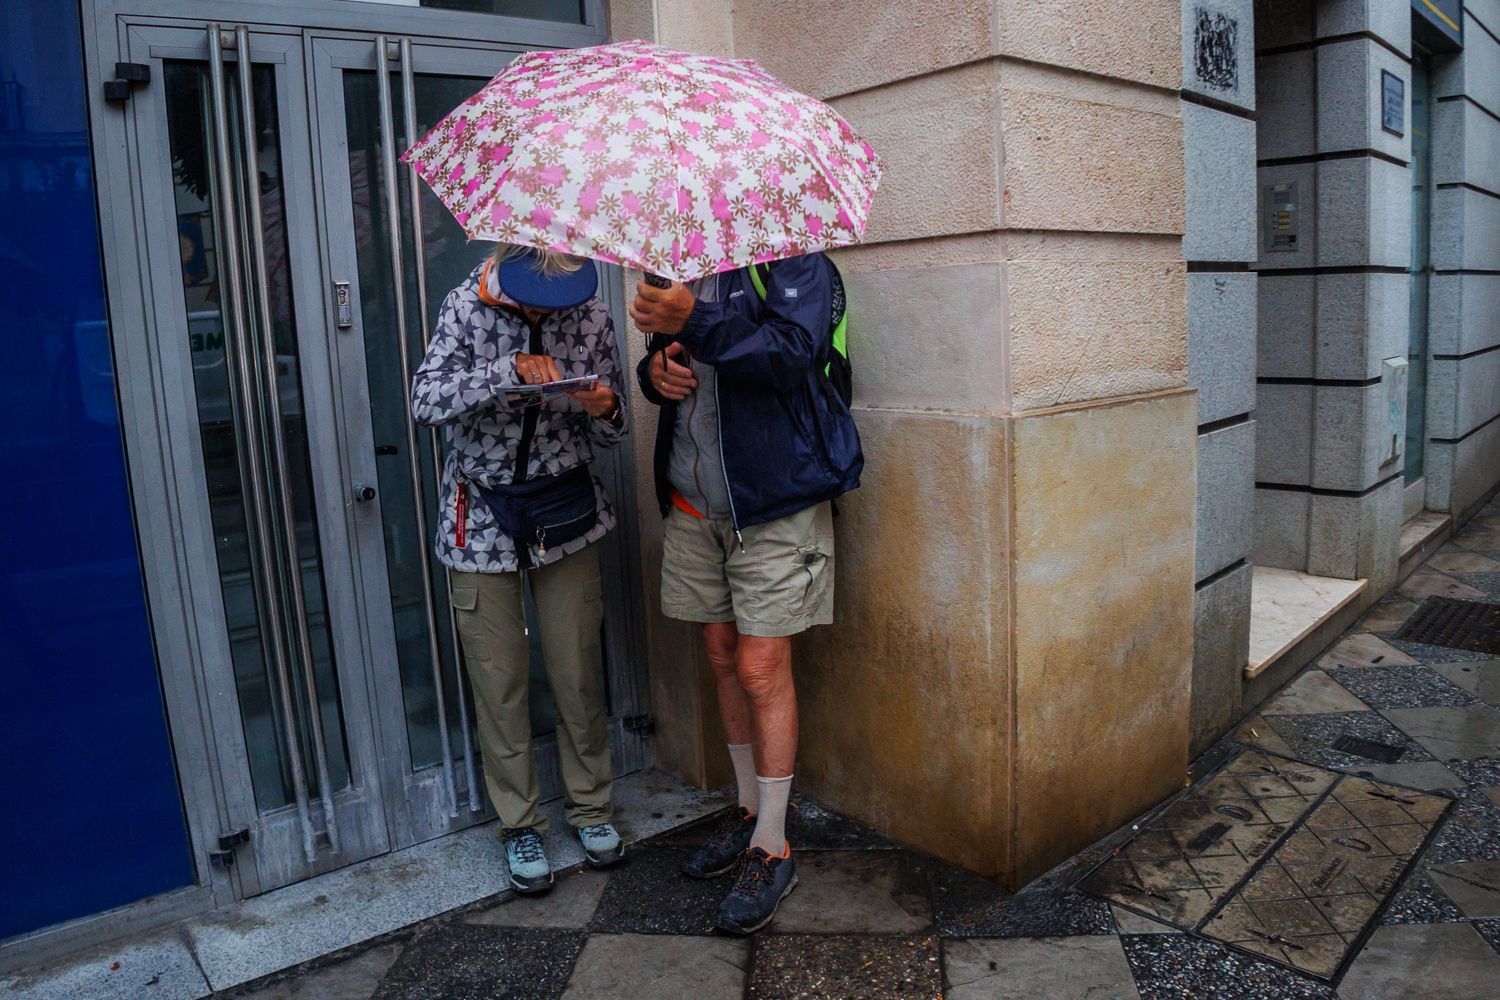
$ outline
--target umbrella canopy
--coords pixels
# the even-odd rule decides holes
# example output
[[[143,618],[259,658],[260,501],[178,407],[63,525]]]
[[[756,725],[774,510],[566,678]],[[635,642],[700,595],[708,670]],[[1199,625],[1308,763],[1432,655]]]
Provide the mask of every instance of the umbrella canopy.
[[[830,106],[783,86],[754,62],[695,55],[635,41],[588,48],[524,53],[403,155],[473,238],[551,249],[623,265],[682,280],[859,241],[882,169],[875,152]]]

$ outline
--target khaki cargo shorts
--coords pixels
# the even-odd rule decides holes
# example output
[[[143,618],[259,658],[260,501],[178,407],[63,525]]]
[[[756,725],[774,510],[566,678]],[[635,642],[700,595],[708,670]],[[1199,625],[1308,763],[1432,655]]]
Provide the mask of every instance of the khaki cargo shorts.
[[[735,622],[740,634],[763,637],[791,636],[815,625],[832,624],[834,596],[834,543],[831,504],[826,502],[773,521],[742,529],[743,552],[728,519],[700,519],[672,507],[665,524],[661,593],[663,614],[675,619],[703,623]]]

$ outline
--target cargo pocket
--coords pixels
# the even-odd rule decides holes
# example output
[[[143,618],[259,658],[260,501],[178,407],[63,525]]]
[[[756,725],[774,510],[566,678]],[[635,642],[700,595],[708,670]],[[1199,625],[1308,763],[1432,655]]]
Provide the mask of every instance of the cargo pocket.
[[[831,561],[828,550],[821,544],[811,544],[797,548],[796,555],[803,584],[801,598],[794,609],[794,613],[799,616],[814,613],[821,607],[832,581]]]
[[[469,584],[450,584],[449,593],[451,605],[456,611],[473,612],[477,607],[477,587]]]

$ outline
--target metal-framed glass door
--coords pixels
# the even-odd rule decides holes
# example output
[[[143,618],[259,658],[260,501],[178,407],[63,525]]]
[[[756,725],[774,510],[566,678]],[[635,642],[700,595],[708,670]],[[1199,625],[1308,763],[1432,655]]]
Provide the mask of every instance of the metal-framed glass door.
[[[523,46],[591,44],[602,39],[602,12],[593,0],[587,25],[571,25],[329,0],[153,0],[144,14],[129,0],[85,0],[91,59],[146,67],[125,101],[115,95],[94,123],[115,364],[149,604],[199,880],[218,900],[245,897],[487,819],[472,718],[446,602],[446,577],[428,554],[436,497],[434,440],[409,424],[406,390],[440,299],[484,256],[392,155],[500,69]],[[606,607],[604,648],[612,743],[617,774],[644,766],[643,680],[630,444],[598,457],[621,522],[601,545]],[[546,683],[535,684],[536,752],[544,795],[561,792]],[[606,268],[600,291],[621,323],[620,276]]]
[[[335,474],[339,450],[326,363],[326,334],[317,253],[314,193],[308,163],[303,46],[299,35],[204,23],[200,27],[132,26],[126,43],[131,62],[147,65],[156,83],[134,103],[136,137],[126,166],[140,185],[156,374],[174,389],[164,416],[170,432],[184,448],[175,476],[181,527],[203,543],[186,565],[201,627],[201,668],[226,802],[219,860],[235,866],[240,893],[259,892],[388,850],[379,767],[354,609],[346,599],[351,572],[342,520],[345,491]]]
[[[331,286],[348,304],[333,346],[351,474],[374,492],[354,519],[361,600],[367,611],[387,750],[389,823],[397,841],[420,840],[490,814],[479,781],[473,719],[451,615],[445,571],[430,554],[441,446],[439,434],[413,425],[409,411],[410,374],[420,362],[438,306],[493,247],[469,241],[445,209],[396,157],[408,144],[489,81],[521,48],[381,35],[351,38],[343,34],[309,40],[317,152]],[[631,655],[624,530],[606,535],[606,682],[616,772],[642,767],[641,690]],[[533,628],[530,698],[539,781],[544,799],[561,794],[554,730],[556,713]],[[600,455],[614,498],[628,498],[627,462]],[[601,283],[607,297],[620,287],[617,274],[607,273]]]

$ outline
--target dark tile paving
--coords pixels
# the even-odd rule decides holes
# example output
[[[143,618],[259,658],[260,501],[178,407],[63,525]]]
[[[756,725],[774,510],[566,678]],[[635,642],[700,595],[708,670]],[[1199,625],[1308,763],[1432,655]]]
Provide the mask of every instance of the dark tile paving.
[[[1500,807],[1475,788],[1463,791],[1459,801],[1440,828],[1423,857],[1424,863],[1437,864],[1460,861],[1491,860],[1500,859]]]
[[[1231,950],[1223,946],[1186,935],[1126,935],[1120,939],[1142,1000],[1206,1000],[1210,998],[1234,998],[1238,1000],[1335,1000],[1336,994],[1331,988],[1266,962]]]
[[[732,884],[728,877],[711,880],[694,879],[683,875],[680,869],[686,854],[682,849],[648,846],[635,851],[629,859],[612,873],[589,925],[590,931],[654,934],[712,934],[718,908]]]
[[[1400,748],[1402,752],[1399,761],[1406,762],[1435,759],[1423,748],[1375,711],[1364,712],[1294,715],[1269,717],[1265,720],[1287,743],[1298,758],[1322,767],[1346,770],[1357,770],[1372,763],[1371,759],[1332,749],[1332,745],[1339,737],[1348,735]]]
[[[886,1000],[890,998],[942,998],[942,971],[938,939],[932,936],[880,937],[857,935],[773,935],[757,940],[747,995],[754,1000]]]
[[[1388,925],[1446,923],[1464,920],[1463,915],[1447,896],[1431,880],[1424,867],[1420,866],[1408,876],[1407,880],[1387,906],[1381,922]]]
[[[1500,919],[1484,919],[1472,921],[1475,930],[1500,954]]]
[[[933,866],[932,875],[934,914],[940,933],[954,937],[1053,937],[1114,933],[1113,919],[1107,904],[1077,891],[1069,884],[1040,881],[1011,896],[994,884],[959,868],[938,863]]]
[[[437,924],[416,937],[387,972],[372,1000],[489,1000],[501,996],[517,1000],[549,1000],[561,994],[587,937],[583,932],[554,929],[526,929]]]
[[[1472,694],[1453,684],[1440,674],[1425,666],[1377,666],[1355,669],[1331,669],[1326,671],[1333,679],[1373,709],[1469,705],[1479,701]]]
[[[1500,572],[1490,571],[1491,572],[1459,573],[1452,574],[1463,582],[1484,592],[1492,597],[1500,597]]]
[[[1456,649],[1391,638],[1386,641],[1422,664],[1432,664],[1490,659],[1494,654]]]
[[[1468,784],[1477,787],[1500,787],[1500,758],[1491,757],[1468,760],[1454,760],[1447,763],[1448,768]]]

